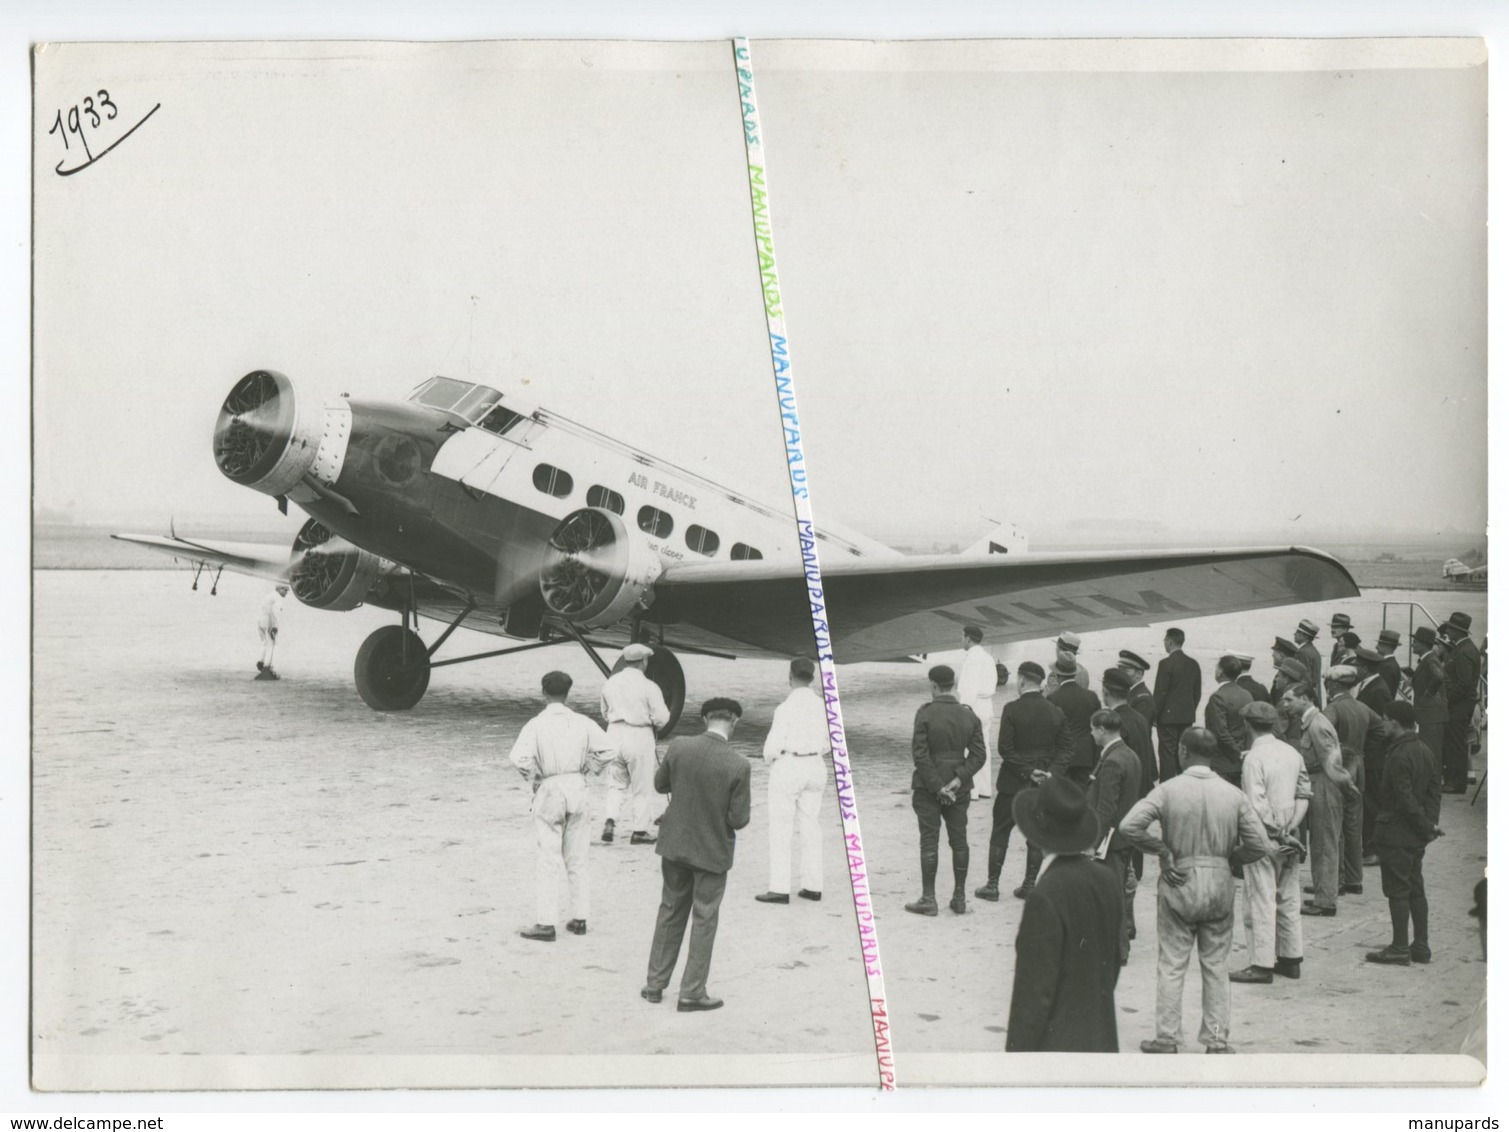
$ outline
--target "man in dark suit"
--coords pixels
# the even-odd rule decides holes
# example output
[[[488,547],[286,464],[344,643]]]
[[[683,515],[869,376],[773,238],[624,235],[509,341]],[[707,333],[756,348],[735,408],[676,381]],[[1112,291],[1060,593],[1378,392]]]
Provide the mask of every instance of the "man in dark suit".
[[[732,750],[728,741],[743,711],[737,701],[718,696],[703,703],[701,714],[707,730],[702,736],[673,738],[654,776],[655,790],[672,796],[662,819],[656,851],[662,858],[663,890],[652,943],[646,983],[640,994],[648,1001],[658,1004],[676,966],[689,915],[692,920],[688,953],[676,1007],[681,1012],[714,1010],[724,1003],[705,992],[727,873],[733,862],[736,832],[750,821],[750,767],[747,759]]]
[[[1413,702],[1417,715],[1419,736],[1435,754],[1439,762],[1443,755],[1445,727],[1448,717],[1443,656],[1447,648],[1441,643],[1435,630],[1427,626],[1421,626],[1415,630],[1412,640],[1412,650],[1416,657],[1416,663],[1410,674]]]
[[[1444,736],[1443,763],[1443,794],[1465,794],[1471,752],[1469,747],[1473,716],[1479,700],[1479,682],[1481,671],[1481,654],[1470,636],[1471,616],[1462,612],[1455,612],[1439,627],[1438,635],[1447,642],[1448,649],[1444,664],[1448,713]]]
[[[1123,888],[1123,914],[1118,946],[1119,963],[1124,966],[1128,959],[1130,938],[1127,929],[1125,880],[1131,869],[1131,855],[1137,851],[1116,828],[1122,819],[1141,798],[1142,763],[1121,736],[1122,717],[1113,710],[1101,709],[1091,717],[1092,736],[1099,750],[1099,758],[1087,795],[1088,804],[1098,820],[1101,837],[1096,854],[1110,869]]]
[[[1341,746],[1343,768],[1352,775],[1362,795],[1344,795],[1343,804],[1339,894],[1363,894],[1363,868],[1371,854],[1381,776],[1381,759],[1386,743],[1383,719],[1373,708],[1351,694],[1356,682],[1356,671],[1348,666],[1335,666],[1326,671],[1328,701],[1324,713],[1333,725]]]
[[[1298,647],[1297,658],[1307,667],[1307,681],[1316,689],[1321,688],[1324,666],[1320,653],[1313,643],[1318,634],[1319,627],[1310,619],[1302,619],[1296,629],[1293,640]],[[1333,665],[1339,662],[1332,660]]]
[[[1101,706],[1098,696],[1078,682],[1072,657],[1066,662],[1062,655],[1056,662],[1055,669],[1060,681],[1058,688],[1047,691],[1047,699],[1063,711],[1068,723],[1072,752],[1067,774],[1082,789],[1087,789],[1097,758],[1097,750],[1091,735],[1090,719]]]
[[[1169,781],[1181,774],[1178,755],[1180,735],[1196,720],[1196,711],[1201,699],[1201,673],[1198,663],[1182,652],[1185,636],[1180,628],[1170,628],[1165,635],[1164,646],[1167,655],[1159,662],[1154,689],[1154,722],[1158,730],[1158,739],[1161,781]]]
[[[1401,636],[1396,629],[1383,629],[1379,633],[1375,649],[1382,659],[1379,668],[1379,676],[1388,685],[1390,698],[1396,698],[1403,679],[1402,670],[1394,654],[1401,643]]]
[[[1337,666],[1344,663],[1346,647],[1341,639],[1347,634],[1353,631],[1351,619],[1348,614],[1339,612],[1333,615],[1329,627],[1333,643],[1330,661],[1330,666]]]
[[[1014,820],[1032,846],[1056,856],[1026,900],[1016,940],[1016,961],[1005,1048],[1007,1052],[1119,1052],[1114,994],[1120,968],[1121,886],[1111,870],[1083,855],[1096,844],[1101,831],[1082,791],[1065,777],[1052,777],[1039,788],[1022,790],[1014,798]]]
[[[1015,823],[1013,801],[1017,793],[1042,783],[1051,775],[1065,774],[1072,752],[1065,713],[1041,694],[1046,672],[1036,662],[1024,661],[1018,668],[1019,697],[1003,707],[998,747],[1001,763],[994,802],[987,884],[976,891],[976,897],[991,901],[999,900],[999,879],[1007,853],[1010,835]],[[1024,899],[1031,892],[1042,863],[1042,852],[1029,841],[1025,881],[1013,894]]]
[[[929,670],[932,699],[918,710],[914,718],[912,800],[919,824],[922,897],[904,906],[908,912],[935,917],[938,912],[935,889],[939,858],[940,824],[945,825],[952,857],[954,889],[949,908],[958,915],[966,912],[966,882],[969,860],[967,836],[967,813],[973,790],[973,776],[983,766],[986,756],[982,725],[972,708],[959,703],[954,693],[955,675],[951,667],[940,665]]]
[[[1248,744],[1248,731],[1242,716],[1242,709],[1252,702],[1252,696],[1236,682],[1240,672],[1240,662],[1228,652],[1219,659],[1217,667],[1217,687],[1207,702],[1204,715],[1205,727],[1216,737],[1218,752],[1211,765],[1214,771],[1233,785],[1241,788],[1243,751]]]
[[[1389,741],[1382,778],[1381,805],[1375,842],[1380,860],[1382,889],[1388,900],[1392,927],[1392,940],[1386,948],[1365,954],[1366,961],[1380,964],[1408,966],[1415,962],[1428,963],[1432,957],[1428,939],[1428,903],[1421,869],[1426,846],[1440,835],[1440,781],[1433,754],[1416,733],[1414,707],[1399,700],[1388,704],[1384,717]]]
[[[1309,671],[1298,658],[1298,647],[1293,642],[1276,636],[1272,648],[1272,661],[1275,672],[1274,682],[1268,691],[1268,701],[1277,707],[1285,684],[1281,682],[1284,660],[1295,660],[1304,672]]]
[[[1130,688],[1127,698],[1128,704],[1136,711],[1152,726],[1154,722],[1153,695],[1145,683],[1145,676],[1151,666],[1143,657],[1129,650],[1121,650],[1118,655],[1118,666],[1130,679]]]
[[[1237,684],[1247,691],[1252,698],[1254,702],[1269,702],[1269,691],[1251,675],[1251,669],[1255,659],[1252,655],[1243,653],[1232,653],[1241,664],[1241,673],[1236,680]]]
[[[1116,712],[1122,721],[1121,741],[1137,755],[1142,767],[1138,798],[1145,796],[1159,780],[1158,765],[1151,728],[1144,716],[1132,708],[1127,698],[1130,688],[1130,679],[1122,668],[1106,669],[1102,681],[1102,697],[1107,708]],[[1128,940],[1136,939],[1135,898],[1144,867],[1143,854],[1129,843],[1125,848],[1129,868],[1125,881],[1124,905],[1125,927]]]

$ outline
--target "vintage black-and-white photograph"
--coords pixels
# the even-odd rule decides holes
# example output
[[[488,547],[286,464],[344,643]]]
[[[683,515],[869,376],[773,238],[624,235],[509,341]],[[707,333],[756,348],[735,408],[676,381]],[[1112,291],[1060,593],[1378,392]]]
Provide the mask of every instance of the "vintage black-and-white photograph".
[[[1486,62],[1479,41],[1388,42],[755,44],[754,65],[769,150],[771,194],[816,506],[911,554],[904,578],[865,590],[836,554],[823,558],[848,744],[860,789],[873,900],[902,1080],[945,1083],[1477,1082],[1485,1059],[1486,663]],[[1176,1054],[1237,1054],[1217,1064],[1178,1062]],[[1118,1062],[1060,1055],[1121,1052]]]
[[[732,44],[702,43],[47,45],[36,52],[36,521],[32,1053],[40,1089],[487,1085],[876,1084],[874,1040],[805,597],[768,339]]]

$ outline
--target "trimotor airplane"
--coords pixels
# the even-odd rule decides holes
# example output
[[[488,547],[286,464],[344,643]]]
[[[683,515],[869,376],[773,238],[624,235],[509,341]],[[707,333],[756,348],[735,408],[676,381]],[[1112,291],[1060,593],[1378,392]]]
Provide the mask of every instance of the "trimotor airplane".
[[[575,640],[607,675],[601,651],[641,641],[654,647],[648,675],[663,689],[675,725],[686,696],[678,652],[731,657],[815,655],[805,558],[819,554],[832,652],[836,662],[898,660],[959,646],[962,625],[978,624],[990,646],[1080,631],[1357,596],[1349,572],[1328,554],[1296,547],[1028,554],[1011,535],[987,539],[964,554],[911,556],[832,524],[822,524],[804,547],[791,511],[766,505],[586,427],[478,384],[434,376],[400,403],[346,399],[311,405],[284,374],[259,369],[237,381],[222,405],[212,437],[216,464],[232,480],[309,513],[289,552],[262,544],[215,544],[170,536],[117,535],[205,567],[288,581],[299,601],[322,610],[350,610],[364,603],[395,611],[400,621],[372,632],[355,655],[355,684],[363,700],[377,710],[408,710],[425,694],[433,668]],[[440,661],[435,651],[461,626],[527,643]],[[447,624],[429,645],[417,633],[419,616]]]

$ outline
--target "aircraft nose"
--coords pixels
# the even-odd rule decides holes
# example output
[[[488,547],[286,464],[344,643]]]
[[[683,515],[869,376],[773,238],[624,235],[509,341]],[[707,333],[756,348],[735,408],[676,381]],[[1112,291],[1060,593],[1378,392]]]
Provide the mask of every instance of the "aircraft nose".
[[[283,374],[269,370],[256,370],[239,379],[222,404],[213,433],[213,454],[220,471],[232,481],[269,495],[282,496],[292,491],[313,468],[322,438],[325,414],[316,405],[313,412],[302,407],[292,382]]]

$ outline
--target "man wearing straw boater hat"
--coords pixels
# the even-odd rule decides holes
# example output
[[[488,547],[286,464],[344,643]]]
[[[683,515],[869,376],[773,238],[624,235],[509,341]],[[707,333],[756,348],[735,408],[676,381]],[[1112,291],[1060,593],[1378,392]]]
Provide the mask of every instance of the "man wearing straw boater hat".
[[[1181,736],[1179,753],[1184,772],[1158,786],[1132,808],[1119,829],[1138,848],[1159,858],[1161,867],[1157,919],[1159,941],[1156,1038],[1140,1043],[1144,1053],[1177,1053],[1183,1038],[1182,1005],[1184,981],[1192,950],[1198,945],[1202,977],[1202,1022],[1198,1038],[1208,1053],[1229,1054],[1230,993],[1227,968],[1233,929],[1234,883],[1230,866],[1260,860],[1274,850],[1258,816],[1243,792],[1215,774],[1210,764],[1217,751],[1215,738],[1204,728],[1191,727]],[[1154,821],[1161,825],[1161,838],[1149,832]]]
[[[1016,941],[1016,961],[1005,1048],[1007,1052],[1118,1052],[1114,991],[1120,968],[1118,949],[1122,918],[1122,885],[1112,871],[1086,855],[1104,835],[1084,793],[1065,776],[1052,776],[1040,786],[1019,791],[1013,799],[1013,821],[1030,843],[1045,855],[1042,875],[1026,899]]]
[[[1481,654],[1469,635],[1471,616],[1463,612],[1455,612],[1439,627],[1438,635],[1448,643],[1449,650],[1445,664],[1448,717],[1445,729],[1442,772],[1444,794],[1465,794],[1470,757],[1469,740],[1474,712],[1478,703]]]

